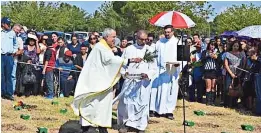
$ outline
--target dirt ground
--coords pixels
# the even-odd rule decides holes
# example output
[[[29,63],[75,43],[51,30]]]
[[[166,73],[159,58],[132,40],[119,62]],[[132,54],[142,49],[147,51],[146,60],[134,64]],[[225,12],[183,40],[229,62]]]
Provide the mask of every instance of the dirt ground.
[[[73,98],[64,98],[54,99],[60,103],[57,105],[52,105],[50,100],[47,100],[42,97],[32,97],[27,98],[21,97],[19,98],[15,98],[16,101],[21,100],[26,104],[33,105],[36,107],[31,109],[26,109],[15,111],[13,107],[14,102],[9,101],[5,100],[1,100],[1,121],[2,133],[36,133],[38,127],[48,127],[48,133],[58,133],[60,126],[69,120],[78,120],[78,117],[73,114],[70,104]],[[189,120],[195,122],[195,126],[191,127],[186,127],[186,133],[219,133],[223,132],[236,133],[247,133],[241,129],[241,124],[249,124],[254,126],[255,130],[250,133],[261,133],[261,117],[252,116],[251,113],[247,112],[219,107],[206,106],[203,104],[186,102],[186,120]],[[182,100],[179,100],[175,112],[174,110],[175,120],[170,120],[163,118],[151,118],[147,128],[146,133],[165,133],[169,132],[176,133],[183,133],[183,127],[182,123],[183,121]],[[206,116],[197,116],[192,112],[196,110],[202,110],[206,112]],[[28,120],[24,120],[20,118],[20,114],[28,114],[32,117]],[[62,114],[58,111],[65,108],[69,110],[66,114]],[[117,133],[117,130],[109,129],[109,133]],[[115,105],[113,109],[116,109]]]

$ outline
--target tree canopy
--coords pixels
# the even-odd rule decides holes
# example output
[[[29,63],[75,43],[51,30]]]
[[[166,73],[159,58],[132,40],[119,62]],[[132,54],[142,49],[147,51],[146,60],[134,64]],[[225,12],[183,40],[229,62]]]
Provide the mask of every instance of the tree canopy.
[[[229,8],[225,11],[219,15],[216,16],[213,22],[212,28],[213,26],[213,31],[215,31],[219,33],[230,30],[236,30],[236,31],[240,30],[245,27],[252,25],[260,25],[261,23],[261,15],[260,10],[261,12],[261,6],[258,7],[253,5],[254,4],[247,5],[243,4],[239,6],[237,6],[233,5],[233,6]]]
[[[92,14],[87,13],[86,11],[78,7],[63,2],[21,1],[5,2],[1,4],[2,10],[1,15],[10,17],[14,23],[19,23],[30,28],[35,28],[39,31],[46,30],[75,31],[73,30],[94,31],[102,31],[104,28],[109,27],[116,29],[118,34],[124,36],[132,34],[135,30],[142,29],[148,30],[150,32],[158,33],[162,31],[159,27],[153,26],[149,23],[149,19],[155,15],[163,11],[173,11],[171,10],[179,11],[187,15],[196,23],[195,27],[185,31],[189,34],[192,33],[198,33],[208,35],[212,32],[221,33],[226,30],[239,30],[247,26],[261,23],[261,16],[260,12],[261,8],[253,5],[254,4],[249,5],[233,6],[229,8],[224,12],[216,16],[213,22],[207,22],[208,18],[214,14],[214,9],[210,3],[205,1],[131,1],[115,1],[105,2]]]
[[[58,30],[62,31],[77,30],[82,30],[86,29],[87,25],[86,20],[87,20],[89,16],[84,10],[66,3],[53,2],[33,1],[15,1],[13,2],[6,2],[1,5],[2,10],[1,15],[10,17],[14,23],[19,23],[23,25],[25,25],[30,28],[35,28],[40,31],[45,30]]]

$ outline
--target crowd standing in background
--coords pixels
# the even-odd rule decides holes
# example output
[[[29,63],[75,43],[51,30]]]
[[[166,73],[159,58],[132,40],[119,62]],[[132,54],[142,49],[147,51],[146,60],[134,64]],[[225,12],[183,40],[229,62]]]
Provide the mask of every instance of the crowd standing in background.
[[[189,101],[203,103],[209,106],[220,106],[232,108],[243,108],[249,111],[253,111],[257,115],[261,115],[261,58],[261,39],[250,39],[238,38],[234,36],[209,38],[201,38],[201,35],[195,34],[187,38],[184,43],[189,47],[190,55],[190,59],[187,61],[186,70],[182,70],[181,66],[177,66],[173,77],[167,73],[166,62],[170,62],[177,61],[176,52],[178,39],[174,34],[174,30],[172,26],[166,26],[164,29],[164,34],[158,35],[141,30],[135,32],[132,38],[123,37],[119,43],[111,48],[114,55],[119,56],[125,59],[138,58],[142,59],[146,51],[157,52],[157,56],[154,60],[154,64],[145,63],[139,66],[141,69],[143,80],[134,82],[124,76],[129,71],[121,71],[122,76],[119,81],[114,87],[116,96],[121,92],[122,88],[128,88],[133,91],[125,94],[120,101],[118,106],[119,122],[125,126],[119,131],[123,133],[129,128],[133,128],[141,133],[146,129],[148,121],[147,114],[151,117],[165,117],[172,120],[174,119],[173,112],[175,110],[178,94],[178,81],[181,71],[190,73],[187,78],[190,82],[187,91]],[[74,95],[75,87],[81,72],[92,51],[102,39],[98,32],[92,32],[87,40],[82,43],[77,40],[77,36],[73,34],[71,37],[72,42],[69,45],[63,37],[59,37],[58,33],[54,32],[49,36],[45,35],[39,36],[36,31],[28,29],[24,26],[16,24],[11,28],[11,20],[4,16],[1,21],[1,90],[3,99],[14,100],[14,95],[21,96],[41,95],[48,99],[52,99],[57,95],[60,97],[69,97]],[[59,87],[59,95],[56,93]]]

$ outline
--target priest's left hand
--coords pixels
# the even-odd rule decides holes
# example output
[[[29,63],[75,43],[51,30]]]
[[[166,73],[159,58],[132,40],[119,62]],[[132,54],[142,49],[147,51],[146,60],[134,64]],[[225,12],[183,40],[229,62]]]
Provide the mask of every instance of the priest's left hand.
[[[113,47],[112,50],[114,53],[117,53],[118,51],[116,47]]]
[[[67,79],[67,80],[71,80],[72,78],[71,74]]]
[[[144,73],[141,73],[142,80],[143,79],[148,79],[148,75]]]
[[[181,65],[179,64],[174,64],[175,67],[179,67]]]

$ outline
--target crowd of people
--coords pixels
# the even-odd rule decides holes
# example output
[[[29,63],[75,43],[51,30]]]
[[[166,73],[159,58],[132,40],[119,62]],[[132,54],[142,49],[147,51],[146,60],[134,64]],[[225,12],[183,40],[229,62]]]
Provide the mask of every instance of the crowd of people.
[[[191,53],[190,60],[189,64],[191,69],[191,73],[192,83],[188,90],[189,94],[189,99],[192,103],[196,101],[202,103],[202,99],[204,94],[206,95],[206,105],[213,105],[217,104],[226,107],[236,108],[244,106],[247,110],[253,111],[254,100],[256,96],[257,90],[257,85],[259,77],[256,75],[261,73],[261,66],[260,62],[261,60],[260,53],[261,43],[260,39],[250,39],[246,40],[245,38],[236,37],[232,35],[227,37],[225,42],[222,38],[217,36],[211,41],[208,37],[203,42],[199,39],[199,35],[195,34],[191,40],[191,38],[187,39],[187,44],[189,44]],[[220,97],[219,103],[215,103],[215,98]],[[197,93],[195,98],[195,89]],[[240,98],[240,103],[237,102]]]
[[[1,96],[3,99],[14,100],[14,95],[20,96],[41,95],[48,99],[53,99],[55,95],[59,94],[59,97],[68,97],[71,95],[77,97],[77,86],[84,86],[83,83],[77,83],[81,76],[81,71],[86,67],[88,70],[96,72],[96,70],[103,68],[105,72],[109,71],[114,72],[114,68],[111,67],[107,68],[103,65],[110,64],[115,58],[101,46],[109,47],[115,57],[124,59],[122,68],[120,71],[121,77],[117,84],[114,85],[114,98],[124,90],[123,96],[119,98],[118,109],[118,124],[123,125],[119,132],[124,133],[130,130],[134,130],[140,133],[144,132],[147,126],[149,117],[165,117],[170,120],[174,119],[173,113],[177,103],[180,79],[185,79],[190,81],[187,90],[189,102],[195,102],[204,103],[209,106],[214,106],[216,105],[233,108],[244,107],[248,110],[256,109],[255,113],[259,115],[261,114],[259,107],[261,104],[260,96],[261,70],[261,39],[247,39],[230,36],[225,38],[217,36],[213,39],[207,38],[202,39],[199,34],[194,34],[191,39],[189,36],[184,43],[189,48],[190,54],[190,59],[186,61],[186,65],[182,69],[180,61],[177,60],[177,46],[179,39],[175,37],[173,27],[170,25],[164,27],[164,34],[159,36],[157,42],[155,35],[142,30],[136,31],[132,40],[126,37],[121,39],[120,45],[114,45],[116,32],[111,29],[105,29],[104,34],[101,38],[97,32],[90,34],[89,39],[83,43],[78,42],[76,34],[71,36],[72,44],[67,44],[64,38],[58,36],[56,32],[52,33],[51,37],[46,35],[39,36],[35,30],[28,30],[20,24],[16,24],[11,28],[11,20],[4,16],[1,21],[1,80]],[[101,118],[99,122],[93,115],[92,117],[93,121],[102,127],[107,127],[111,124],[111,120],[108,121]],[[99,85],[95,85],[90,81],[85,81],[94,87],[106,85],[107,81],[102,84],[102,78],[97,75],[93,74],[93,80],[99,80]],[[143,57],[149,51],[156,54],[152,62],[146,62]],[[86,120],[84,114],[81,114],[83,126],[88,127],[83,129],[90,130],[91,122]],[[99,53],[100,50],[106,53],[101,53],[102,63],[93,61],[94,57]],[[98,128],[102,132],[106,132],[106,128]],[[96,114],[98,119],[102,112],[102,111]],[[59,86],[60,93],[55,88]],[[104,58],[102,54],[108,54]],[[135,76],[140,76],[140,78],[135,78]],[[206,95],[206,100],[202,97]]]

